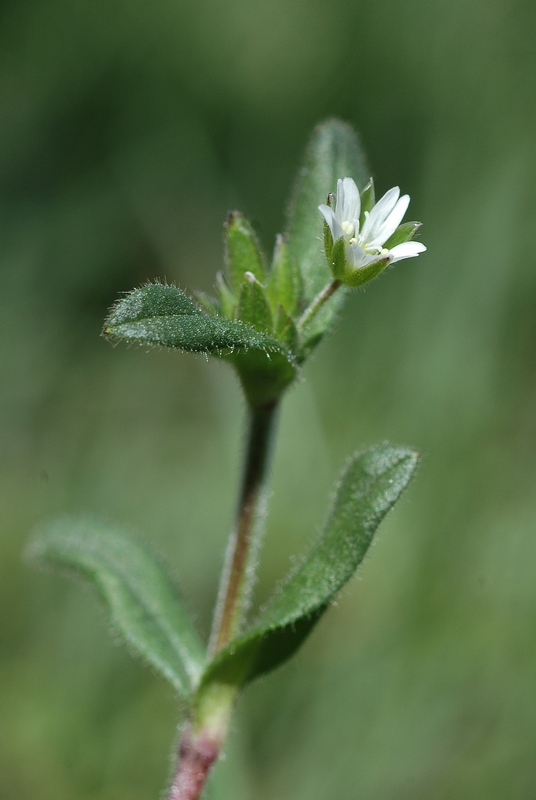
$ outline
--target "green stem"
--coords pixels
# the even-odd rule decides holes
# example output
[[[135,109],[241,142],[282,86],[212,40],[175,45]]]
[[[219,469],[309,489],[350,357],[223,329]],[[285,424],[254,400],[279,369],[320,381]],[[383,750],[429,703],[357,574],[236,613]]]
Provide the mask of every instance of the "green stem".
[[[341,285],[341,280],[335,279],[330,283],[328,284],[318,293],[309,306],[304,312],[297,325],[299,332],[303,331],[310,323],[324,304],[334,293]]]
[[[274,401],[259,407],[249,407],[249,430],[243,477],[236,522],[230,536],[209,647],[209,657],[212,658],[237,635],[246,613],[253,583],[255,559],[262,533],[266,494],[266,485],[273,435],[277,416],[278,404]],[[209,686],[197,698],[196,705],[182,732],[177,766],[169,794],[169,800],[199,800],[212,765],[217,759],[226,736],[237,687],[217,683]]]
[[[238,634],[247,610],[253,584],[255,560],[262,534],[266,494],[266,482],[271,451],[271,445],[277,416],[278,404],[274,401],[259,407],[249,407],[249,430],[242,486],[235,525],[230,536],[218,598],[209,648],[209,656],[212,657],[226,646]]]

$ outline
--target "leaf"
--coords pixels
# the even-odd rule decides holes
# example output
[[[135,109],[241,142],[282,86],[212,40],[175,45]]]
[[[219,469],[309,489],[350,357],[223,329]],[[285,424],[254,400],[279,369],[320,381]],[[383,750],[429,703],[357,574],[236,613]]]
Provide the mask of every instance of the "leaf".
[[[149,284],[128,294],[113,307],[105,323],[103,334],[112,339],[153,344],[190,351],[224,356],[226,351],[244,350],[259,350],[264,358],[271,353],[277,354],[289,362],[293,359],[283,345],[274,338],[242,322],[206,314],[177,287],[160,284]]]
[[[352,177],[360,187],[364,186],[369,177],[365,159],[357,135],[350,126],[333,118],[315,127],[301,167],[289,207],[286,238],[290,256],[299,264],[303,278],[305,299],[308,305],[331,278],[322,245],[323,221],[317,206],[326,202],[328,193],[335,192],[338,178]],[[340,302],[340,296],[336,295],[330,304],[331,314],[326,314],[325,328]]]
[[[331,513],[322,534],[299,565],[292,571],[261,613],[257,622],[251,631],[234,641],[213,660],[202,678],[201,689],[213,682],[241,685],[274,668],[290,657],[303,642],[337,593],[352,576],[366,554],[375,530],[408,484],[416,468],[418,455],[415,451],[383,444],[354,455],[344,471],[338,486]]]
[[[30,546],[30,556],[42,564],[77,574],[86,578],[97,588],[108,609],[113,626],[131,647],[168,680],[180,694],[188,696],[197,684],[205,659],[203,646],[184,609],[174,586],[163,567],[147,546],[124,532],[114,531],[92,520],[64,518],[49,525],[40,532]]]
[[[246,271],[240,292],[238,307],[238,318],[251,325],[257,330],[266,332],[272,330],[273,324],[273,320],[265,289],[259,282],[252,273]]]
[[[275,312],[280,304],[290,316],[295,314],[301,299],[302,287],[301,274],[296,261],[290,258],[287,245],[282,235],[277,235],[272,268],[270,272],[268,287],[268,296]]]
[[[249,221],[239,211],[231,211],[228,215],[225,227],[226,258],[228,272],[233,289],[238,293],[243,282],[245,273],[250,271],[263,284],[265,279],[265,267],[258,239]]]
[[[223,357],[236,368],[248,401],[255,406],[275,401],[294,379],[297,373],[297,365],[293,354],[276,338],[241,321],[227,319],[205,313],[180,290],[173,286],[158,284],[149,284],[128,294],[113,307],[106,321],[103,333],[111,339],[159,345]]]

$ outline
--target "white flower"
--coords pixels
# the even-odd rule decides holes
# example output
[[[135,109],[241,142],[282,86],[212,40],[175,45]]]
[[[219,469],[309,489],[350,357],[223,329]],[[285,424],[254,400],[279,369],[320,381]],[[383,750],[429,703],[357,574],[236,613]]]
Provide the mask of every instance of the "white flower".
[[[410,199],[408,194],[401,197],[399,187],[391,188],[369,211],[365,211],[361,227],[360,223],[361,211],[361,197],[357,186],[352,178],[338,179],[335,205],[334,209],[324,204],[318,207],[330,229],[334,243],[343,237],[347,244],[345,251],[347,265],[355,270],[359,270],[381,260],[390,264],[403,259],[415,257],[427,248],[419,242],[407,241],[397,244],[391,249],[387,249],[383,246],[397,230],[408,207]]]

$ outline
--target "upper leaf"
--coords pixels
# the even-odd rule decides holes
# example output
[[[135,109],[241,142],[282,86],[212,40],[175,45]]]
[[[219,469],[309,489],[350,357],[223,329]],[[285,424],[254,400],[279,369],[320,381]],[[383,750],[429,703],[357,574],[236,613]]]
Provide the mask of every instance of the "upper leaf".
[[[224,351],[257,349],[265,352],[277,352],[290,358],[280,343],[275,338],[241,322],[207,314],[203,311],[177,287],[155,283],[144,286],[129,293],[113,307],[105,322],[104,334],[114,339],[161,345],[193,352],[220,354]]]
[[[263,257],[258,239],[251,225],[241,212],[233,211],[228,214],[225,227],[226,261],[230,280],[235,292],[239,292],[246,272],[252,272],[262,284],[265,278],[265,269]]]
[[[251,272],[245,272],[244,279],[240,291],[237,311],[239,319],[249,324],[257,330],[262,331],[272,331],[273,325],[273,316],[269,305],[265,288],[262,285]]]
[[[204,312],[176,287],[162,284],[149,284],[128,294],[113,307],[105,323],[104,334],[113,339],[161,345],[193,352],[200,352],[224,357],[235,366],[249,402],[255,406],[274,401],[294,379],[297,373],[296,362],[293,355],[284,344],[273,336],[242,321],[228,319]]]
[[[272,267],[270,272],[267,290],[270,301],[274,310],[277,310],[278,306],[282,306],[289,315],[294,315],[297,311],[302,297],[302,278],[297,262],[290,257],[287,245],[283,236],[277,235]]]
[[[371,448],[354,456],[344,471],[339,484],[331,513],[322,534],[301,563],[292,571],[261,613],[260,617],[251,631],[234,641],[213,660],[203,677],[201,687],[217,682],[241,685],[274,668],[291,656],[304,640],[337,593],[352,576],[366,553],[374,533],[381,521],[408,484],[416,468],[418,455],[414,450],[384,445]]]
[[[45,565],[65,570],[83,576],[97,587],[107,607],[113,625],[130,646],[172,683],[176,690],[184,696],[189,696],[197,684],[205,659],[203,646],[186,613],[174,586],[162,565],[146,546],[134,538],[122,532],[112,531],[92,520],[65,518],[49,525],[40,532],[30,546],[30,555]]]
[[[299,173],[289,208],[286,238],[290,256],[299,264],[303,279],[303,289],[305,301],[308,305],[318,293],[332,278],[322,247],[323,222],[317,206],[325,202],[329,193],[335,191],[338,178],[353,177],[358,186],[364,186],[368,178],[366,162],[356,134],[349,125],[335,119],[326,121],[315,128]],[[311,326],[310,335],[314,336],[317,331],[324,332],[330,326],[343,298],[343,293],[337,293],[324,307]]]

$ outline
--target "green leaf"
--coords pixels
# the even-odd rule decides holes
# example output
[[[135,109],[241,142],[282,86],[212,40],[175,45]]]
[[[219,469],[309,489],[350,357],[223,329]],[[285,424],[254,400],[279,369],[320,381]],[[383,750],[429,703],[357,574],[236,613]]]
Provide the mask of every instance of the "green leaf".
[[[305,300],[308,305],[332,277],[322,248],[323,220],[318,210],[318,205],[326,202],[328,193],[335,192],[338,178],[352,177],[361,188],[369,178],[365,158],[356,134],[350,126],[334,118],[325,122],[315,128],[304,158],[290,203],[286,238],[290,256],[299,264],[303,278]]]
[[[296,261],[290,257],[287,245],[283,236],[277,235],[272,268],[270,273],[268,287],[268,295],[274,311],[281,305],[289,315],[294,315],[298,309],[302,292],[302,284],[301,275]]]
[[[371,448],[354,456],[345,469],[338,486],[332,510],[323,532],[304,559],[290,574],[264,609],[252,630],[233,642],[213,660],[202,679],[201,690],[213,682],[241,685],[272,669],[290,657],[302,643],[338,592],[352,576],[366,554],[375,530],[408,484],[416,468],[418,455],[415,451],[405,448],[384,445]]]
[[[180,694],[187,696],[195,689],[204,663],[204,648],[185,611],[174,586],[163,567],[146,545],[125,533],[112,530],[90,519],[73,519],[65,518],[49,525],[40,532],[30,546],[30,555],[41,564],[73,573],[88,579],[98,590],[108,609],[113,626],[131,647],[168,680]]]
[[[248,220],[239,211],[231,211],[228,215],[225,227],[226,258],[228,271],[232,286],[237,294],[240,290],[246,272],[252,272],[261,283],[265,283],[265,272],[264,261],[257,236]]]
[[[258,331],[271,332],[273,325],[273,320],[265,289],[251,272],[246,272],[244,278],[240,292],[238,306],[238,318],[251,325]]]
[[[272,337],[256,330],[245,323],[207,314],[195,304],[177,287],[159,284],[149,284],[128,294],[113,307],[105,323],[104,334],[112,339],[160,345],[187,351],[219,355],[238,350],[244,351],[259,350],[265,358],[272,353],[277,354],[288,361],[293,360],[282,344]]]

